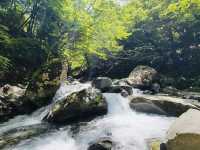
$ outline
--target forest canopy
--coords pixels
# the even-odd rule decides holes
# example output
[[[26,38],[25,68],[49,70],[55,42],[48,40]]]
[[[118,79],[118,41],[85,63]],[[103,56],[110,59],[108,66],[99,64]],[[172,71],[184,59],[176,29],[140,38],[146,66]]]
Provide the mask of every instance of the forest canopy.
[[[200,0],[131,0],[124,2],[123,0],[119,1],[113,0],[0,0],[0,69],[2,75],[17,67],[21,69],[23,73],[28,71],[31,75],[40,66],[51,61],[52,59],[56,58],[67,61],[70,74],[78,74],[83,71],[94,69],[111,75],[120,76],[127,73],[135,66],[139,64],[144,64],[152,66],[164,73],[167,73],[173,76],[177,76],[181,73],[184,77],[199,76],[199,71],[198,67],[200,63],[199,57],[200,41]],[[120,70],[122,66],[125,70]],[[96,62],[98,59],[98,66]]]

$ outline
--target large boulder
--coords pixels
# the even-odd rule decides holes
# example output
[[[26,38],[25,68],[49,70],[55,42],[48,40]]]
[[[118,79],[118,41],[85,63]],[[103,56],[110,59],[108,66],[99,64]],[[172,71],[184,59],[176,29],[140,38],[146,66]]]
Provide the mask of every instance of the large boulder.
[[[101,91],[107,90],[110,86],[111,88],[112,83],[112,80],[110,78],[106,77],[100,77],[96,78],[94,81],[93,79],[92,86],[93,86],[98,89],[103,90]]]
[[[0,121],[5,121],[10,118],[18,114],[23,113],[29,111],[28,103],[27,101],[23,99],[24,93],[25,95],[26,88],[23,88],[18,86],[14,86],[7,84],[0,88]]]
[[[0,89],[0,121],[5,121],[10,118],[16,115],[28,113],[30,113],[36,109],[48,104],[52,99],[58,88],[60,84],[66,77],[67,68],[65,63],[60,61],[60,59],[53,59],[51,62],[43,66],[37,71],[34,74],[28,86],[24,87],[21,85],[17,86],[5,85],[1,88]]]
[[[14,101],[17,99],[18,99],[24,95],[26,90],[25,86],[24,88],[23,88],[19,86],[14,86],[8,84],[4,85],[1,89],[0,87],[0,96],[3,97],[7,98]]]
[[[108,138],[103,138],[95,142],[89,146],[88,150],[112,150],[114,146],[114,143]]]
[[[83,89],[79,91],[74,92],[67,95],[65,98],[58,101],[54,103],[50,109],[49,113],[45,116],[44,120],[55,123],[69,123],[72,121],[84,120],[85,119],[92,118],[99,115],[103,115],[107,113],[107,107],[105,99],[102,94],[102,93],[97,90],[93,88],[86,88],[88,89]]]
[[[167,136],[167,143],[166,141],[167,150],[199,150],[200,148],[200,122],[199,115],[200,117],[200,112],[199,110],[191,109],[189,110],[178,118],[172,125],[168,131]]]
[[[165,114],[171,116],[179,116],[191,108],[196,109],[200,109],[200,105],[190,100],[182,99],[183,98],[178,98],[162,95],[142,95],[138,96],[131,96],[129,97],[130,101],[130,104],[131,108],[137,111],[142,112],[152,113],[159,114]]]
[[[25,95],[25,99],[27,99],[32,102],[32,105],[36,108],[38,108],[49,103],[52,99],[60,85],[61,81],[65,80],[66,79],[67,65],[64,63],[59,60],[61,59],[53,59],[52,61],[48,63],[43,66],[37,71],[35,73],[32,78],[32,79],[29,84]]]
[[[132,86],[138,88],[144,89],[149,88],[147,89],[151,88],[152,84],[157,81],[158,81],[159,76],[158,75],[157,71],[154,69],[150,67],[146,66],[137,66],[130,74],[128,78],[127,77],[127,82]]]

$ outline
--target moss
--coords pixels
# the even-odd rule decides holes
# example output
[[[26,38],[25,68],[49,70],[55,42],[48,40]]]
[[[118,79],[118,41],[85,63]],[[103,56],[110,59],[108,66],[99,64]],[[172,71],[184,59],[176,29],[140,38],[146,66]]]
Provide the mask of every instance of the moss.
[[[200,135],[196,134],[179,134],[181,135],[177,135],[174,139],[168,141],[167,144],[167,150],[199,150],[200,146]]]

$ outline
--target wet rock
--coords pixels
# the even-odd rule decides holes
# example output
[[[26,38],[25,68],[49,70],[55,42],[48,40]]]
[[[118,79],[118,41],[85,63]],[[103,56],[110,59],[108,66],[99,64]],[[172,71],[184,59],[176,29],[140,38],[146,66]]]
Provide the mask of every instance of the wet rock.
[[[150,90],[146,90],[142,92],[144,93],[142,94],[147,94],[152,95],[154,93]]]
[[[155,114],[163,115],[167,115],[167,113],[159,107],[154,104],[150,102],[139,102],[135,103],[131,103],[130,106],[133,110],[140,112]]]
[[[79,91],[75,92],[72,93],[66,96],[65,99],[60,100],[53,104],[49,112],[45,117],[44,120],[55,123],[69,123],[73,121],[77,121],[95,117],[99,115],[103,115],[107,113],[107,107],[105,99],[102,94],[102,93],[97,90],[98,89],[91,88],[87,88],[89,89],[83,89]]]
[[[21,127],[14,129],[11,130],[4,133],[0,135],[0,149],[6,148],[7,149],[12,146],[15,145],[24,140],[26,140],[32,137],[37,136],[48,131],[49,129],[50,131],[50,126],[49,126],[46,124],[36,124],[38,125],[33,125],[29,126]]]
[[[121,93],[122,96],[124,97],[128,97],[129,95],[129,94],[126,90],[122,90]]]
[[[114,144],[110,139],[106,138],[102,138],[104,139],[101,139],[97,141],[89,146],[88,150],[112,150],[113,146],[114,148]]]
[[[167,136],[167,143],[166,141],[167,150],[199,150],[200,146],[200,119],[199,121],[200,112],[199,110],[191,109],[189,110],[178,118],[172,125],[168,131]]]
[[[113,81],[113,85],[118,86],[130,86],[126,78],[122,79],[118,79],[120,80],[116,79]]]
[[[184,91],[182,92],[181,93],[183,98],[196,100],[199,101],[200,101],[200,93],[198,92],[190,92]]]
[[[159,93],[161,88],[160,85],[161,84],[155,83],[153,84],[152,85],[151,90],[155,93]]]
[[[192,101],[188,100],[188,101],[184,99],[167,96],[159,95],[142,95],[138,96],[131,96],[129,97],[130,101],[130,106],[138,111],[145,112],[145,110],[148,114],[149,110],[151,112],[161,114],[159,113],[163,112],[170,116],[179,116],[191,108],[196,109],[200,109],[200,105],[198,104],[193,104]],[[138,106],[139,104],[139,108]]]
[[[110,88],[112,84],[112,80],[110,78],[106,77],[100,77],[96,78],[94,81],[93,79],[92,86],[103,91],[109,88],[109,86]]]
[[[127,86],[123,85],[125,86],[121,85],[114,85],[112,86],[108,89],[109,90],[105,92],[113,93],[117,93],[126,94],[126,96],[125,97],[129,95],[132,95],[133,93],[132,87],[131,86]]]
[[[173,87],[169,86],[170,87],[166,87],[162,89],[162,92],[167,94],[173,96],[181,97],[185,99],[191,99],[195,100],[200,101],[200,93],[198,92],[183,91],[181,91]]]
[[[127,79],[128,84],[136,88],[144,89],[148,89],[151,88],[152,84],[157,81],[158,81],[158,74],[156,70],[150,67],[146,66],[137,66],[130,74],[128,78]]]
[[[168,94],[172,96],[180,96],[180,91],[174,87],[170,86],[168,86],[162,89],[162,91],[163,93]]]

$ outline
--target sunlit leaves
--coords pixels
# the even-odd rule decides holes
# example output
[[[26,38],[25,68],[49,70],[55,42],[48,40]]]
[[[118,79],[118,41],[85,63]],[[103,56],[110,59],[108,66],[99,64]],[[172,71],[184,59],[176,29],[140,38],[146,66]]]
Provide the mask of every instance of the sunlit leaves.
[[[129,17],[128,17],[122,13],[122,8],[111,0],[104,1],[100,0],[63,0],[59,1],[52,1],[52,6],[65,21],[68,27],[67,34],[68,35],[67,39],[67,43],[62,50],[68,58],[68,59],[72,60],[78,57],[83,59],[87,55],[96,55],[102,58],[106,58],[106,55],[112,53],[110,52],[115,52],[121,49],[121,46],[119,46],[117,41],[128,37],[127,26],[128,21]],[[81,67],[83,61],[78,61]]]

